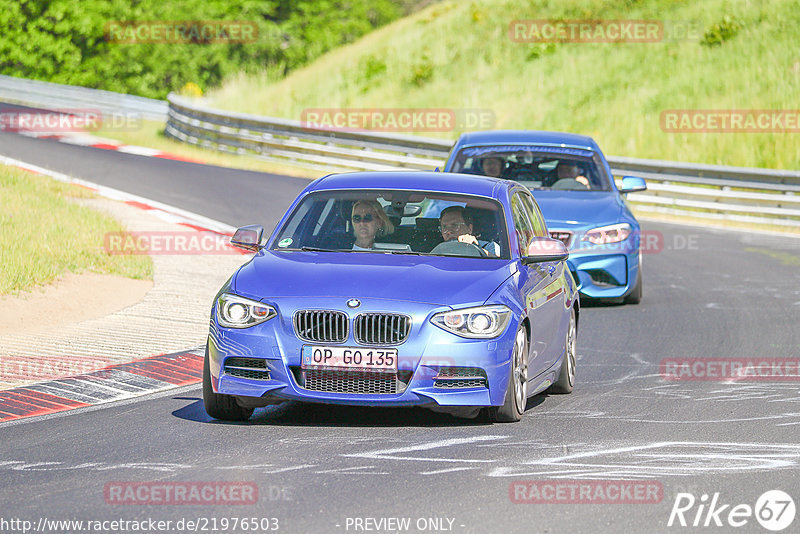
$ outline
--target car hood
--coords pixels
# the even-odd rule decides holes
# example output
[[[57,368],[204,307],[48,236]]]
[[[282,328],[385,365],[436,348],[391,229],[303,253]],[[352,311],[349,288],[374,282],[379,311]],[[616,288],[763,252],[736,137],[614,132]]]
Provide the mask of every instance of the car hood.
[[[540,208],[549,228],[589,228],[618,222],[622,214],[623,204],[617,192],[581,191],[571,191],[533,190],[532,192]]]
[[[263,251],[238,270],[233,282],[233,289],[237,294],[258,299],[269,299],[277,297],[328,297],[389,299],[451,306],[482,304],[516,269],[514,261],[506,260],[428,256],[406,256],[394,254],[338,252]]]

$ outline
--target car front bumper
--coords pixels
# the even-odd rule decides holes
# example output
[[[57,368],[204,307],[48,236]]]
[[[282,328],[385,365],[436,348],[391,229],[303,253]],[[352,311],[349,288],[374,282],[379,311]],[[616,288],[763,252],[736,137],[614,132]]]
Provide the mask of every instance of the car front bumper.
[[[498,406],[503,404],[511,365],[511,355],[518,322],[514,317],[501,335],[492,339],[468,339],[459,337],[432,324],[429,320],[432,315],[450,308],[405,302],[401,312],[412,317],[411,332],[404,343],[391,347],[398,350],[398,370],[391,392],[371,393],[377,381],[388,382],[386,373],[345,372],[330,370],[304,370],[301,366],[302,345],[326,345],[299,339],[293,330],[292,317],[295,311],[302,309],[323,309],[347,312],[349,325],[357,313],[382,311],[398,313],[396,302],[366,302],[357,312],[342,307],[342,298],[316,299],[311,302],[294,301],[290,303],[266,301],[278,310],[278,315],[261,324],[245,329],[223,328],[218,323],[213,309],[208,342],[208,353],[212,386],[216,392],[244,398],[253,405],[273,403],[279,399],[339,404],[378,406],[403,406],[426,405],[453,406]],[[352,328],[347,340],[336,345],[369,349],[353,340]],[[486,380],[458,380],[458,373],[473,376],[482,373]],[[255,366],[264,370],[251,372],[241,369],[243,362],[249,367]]]

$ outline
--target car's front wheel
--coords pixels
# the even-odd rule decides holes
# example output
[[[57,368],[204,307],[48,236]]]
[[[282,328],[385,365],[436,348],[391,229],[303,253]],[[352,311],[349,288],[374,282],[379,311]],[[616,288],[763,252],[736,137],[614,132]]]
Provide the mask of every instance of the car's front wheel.
[[[527,403],[528,357],[528,343],[526,329],[521,325],[518,330],[515,339],[511,362],[510,376],[503,406],[487,408],[490,422],[516,422],[520,420],[524,412]]]
[[[228,421],[243,421],[248,419],[253,414],[254,408],[244,408],[238,405],[234,397],[230,395],[221,394],[214,392],[211,380],[208,347],[206,347],[203,370],[203,394],[204,408],[208,415],[216,419]]]
[[[635,284],[634,288],[629,295],[625,297],[624,302],[626,304],[640,304],[643,294],[642,279],[641,268],[640,268],[637,275],[637,280]]]

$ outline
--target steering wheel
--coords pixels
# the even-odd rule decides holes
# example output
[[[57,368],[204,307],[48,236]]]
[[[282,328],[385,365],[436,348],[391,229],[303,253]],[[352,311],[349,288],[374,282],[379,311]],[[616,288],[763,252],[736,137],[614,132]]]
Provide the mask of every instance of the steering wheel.
[[[556,190],[588,190],[589,186],[573,178],[563,178],[555,182],[551,187],[551,189]]]
[[[488,257],[488,252],[475,244],[465,243],[455,240],[450,240],[437,245],[431,250],[431,254],[435,254],[459,256],[480,257]]]

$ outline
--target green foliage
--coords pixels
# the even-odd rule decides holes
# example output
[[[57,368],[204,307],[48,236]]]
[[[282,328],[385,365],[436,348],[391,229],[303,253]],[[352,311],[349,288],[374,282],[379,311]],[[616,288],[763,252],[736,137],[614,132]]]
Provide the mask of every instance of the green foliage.
[[[556,44],[548,42],[549,43],[538,43],[531,45],[525,59],[531,61],[548,54],[555,52],[556,48]]]
[[[385,60],[382,58],[377,57],[373,55],[370,55],[361,61],[361,66],[362,78],[364,82],[370,82],[382,75],[386,73],[387,67]]]
[[[415,86],[420,87],[432,80],[434,72],[434,66],[427,51],[425,51],[412,67],[410,83]]]
[[[706,30],[700,42],[701,45],[708,46],[717,46],[730,39],[736,35],[743,26],[736,18],[726,15],[721,21],[713,25]]]
[[[212,107],[276,117],[299,119],[304,109],[328,107],[486,109],[493,112],[495,122],[476,126],[456,125],[453,131],[437,132],[426,130],[403,132],[452,140],[464,130],[498,128],[570,131],[594,136],[607,154],[704,163],[795,169],[800,168],[800,145],[795,134],[787,132],[739,133],[676,133],[663,130],[660,116],[667,110],[755,109],[794,110],[800,93],[800,11],[795,0],[760,0],[756,2],[661,0],[538,0],[532,3],[515,0],[442,0],[414,15],[380,29],[342,50],[334,51],[281,80],[244,76],[227,81],[224,87],[206,94]],[[510,22],[520,20],[581,19],[586,12],[592,19],[664,21],[664,41],[643,43],[529,43],[516,41],[509,35]],[[727,15],[742,25],[738,35],[717,48],[698,45],[704,31]],[[361,81],[369,55],[385,61],[387,71],[366,87]]]
[[[309,62],[332,48],[354,41],[366,33],[403,15],[412,4],[399,5],[391,0],[220,0],[183,0],[179,2],[106,0],[0,0],[0,25],[3,29],[3,37],[0,41],[0,73],[10,75],[109,90],[162,99],[169,92],[178,90],[193,82],[202,92],[219,85],[223,79],[241,71],[252,74],[276,68],[283,75]],[[147,43],[123,44],[107,39],[108,25],[126,22],[151,22],[155,21],[241,21],[257,26],[257,38],[250,42],[207,44]]]

